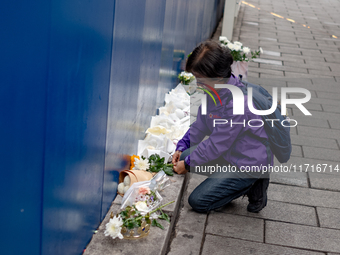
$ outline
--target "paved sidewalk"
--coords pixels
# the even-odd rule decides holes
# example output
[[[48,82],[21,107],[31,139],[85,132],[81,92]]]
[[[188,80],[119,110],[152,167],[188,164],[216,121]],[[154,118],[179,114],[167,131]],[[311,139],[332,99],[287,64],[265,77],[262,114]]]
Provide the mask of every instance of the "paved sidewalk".
[[[235,200],[223,209],[206,214],[199,214],[192,211],[186,200],[195,187],[205,179],[201,176],[190,174],[188,186],[183,198],[182,207],[169,249],[168,255],[189,254],[259,254],[325,254],[332,255],[340,253],[340,172],[330,172],[330,166],[340,165],[340,40],[333,37],[340,37],[340,1],[292,0],[279,1],[269,0],[243,2],[234,32],[234,39],[253,49],[263,48],[264,52],[258,62],[250,63],[248,77],[250,82],[262,85],[271,93],[273,87],[300,87],[308,89],[313,97],[305,106],[313,116],[305,116],[297,107],[289,108],[289,116],[298,121],[298,126],[291,130],[293,149],[291,160],[286,164],[288,167],[296,165],[298,173],[272,173],[268,194],[269,199],[267,207],[257,214],[246,212],[247,198]],[[316,173],[317,164],[327,164],[326,173]],[[218,40],[221,31],[219,27],[213,38]],[[310,164],[307,174],[305,164]],[[301,164],[303,171],[298,171]]]

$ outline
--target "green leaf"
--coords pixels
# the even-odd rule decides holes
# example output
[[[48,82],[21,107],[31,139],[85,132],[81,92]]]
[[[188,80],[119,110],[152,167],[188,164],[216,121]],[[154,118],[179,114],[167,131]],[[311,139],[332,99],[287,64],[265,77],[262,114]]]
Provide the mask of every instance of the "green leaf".
[[[120,214],[124,219],[124,217],[128,217],[128,213],[125,209],[124,211],[120,212]]]
[[[158,223],[156,219],[153,219],[152,222],[152,226],[158,227],[162,229],[163,231],[164,229],[164,227],[159,223]]]
[[[172,166],[170,166],[164,165],[163,168],[163,170],[167,175],[172,176],[173,176],[173,170]]]
[[[165,220],[170,223],[170,219],[168,215],[161,210],[161,215],[157,218],[164,220]]]

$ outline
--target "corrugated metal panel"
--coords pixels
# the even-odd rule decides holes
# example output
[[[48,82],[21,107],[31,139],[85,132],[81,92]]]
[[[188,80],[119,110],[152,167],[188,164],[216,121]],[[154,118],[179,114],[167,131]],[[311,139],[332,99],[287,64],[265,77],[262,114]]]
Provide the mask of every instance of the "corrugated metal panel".
[[[137,152],[137,139],[143,139],[145,130],[149,125],[151,117],[164,102],[164,94],[176,84],[178,73],[185,57],[199,42],[210,37],[223,8],[221,1],[193,0],[114,0],[95,1],[57,0],[28,2],[17,0],[0,4],[0,24],[6,24],[0,32],[1,38],[7,38],[0,41],[2,83],[0,87],[0,128],[1,140],[0,153],[2,176],[0,183],[4,210],[0,210],[2,232],[0,238],[2,246],[2,254],[80,254],[107,211],[116,194],[118,174],[128,162],[124,155]]]

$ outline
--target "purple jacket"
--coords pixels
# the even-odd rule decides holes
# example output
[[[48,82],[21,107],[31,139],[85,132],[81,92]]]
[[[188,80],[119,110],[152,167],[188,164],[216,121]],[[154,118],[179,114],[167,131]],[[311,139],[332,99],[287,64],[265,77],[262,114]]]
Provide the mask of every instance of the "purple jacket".
[[[227,99],[231,92],[227,89],[221,89],[218,93],[222,102],[222,107],[215,95],[217,105],[216,107],[210,96],[207,94],[207,115],[201,115],[201,106],[199,107],[197,115],[197,120],[191,125],[189,129],[177,145],[176,150],[183,151],[192,146],[199,144],[195,150],[191,152],[191,154],[185,158],[185,162],[192,167],[204,164],[223,156],[225,160],[238,167],[245,166],[255,166],[268,165],[267,149],[265,145],[253,136],[269,139],[266,133],[264,127],[250,127],[247,120],[256,119],[262,119],[262,117],[254,114],[249,110],[247,102],[247,96],[244,96],[244,115],[233,115],[233,100],[226,104]],[[237,77],[232,74],[228,83],[239,87],[244,86]],[[213,120],[218,118],[229,120],[227,124],[221,124],[213,126]],[[250,124],[254,126],[259,126],[261,122],[253,121]],[[270,152],[271,162],[273,166],[273,154]],[[205,136],[210,137],[202,142]],[[231,119],[234,124],[230,126]],[[243,123],[245,120],[245,128]]]

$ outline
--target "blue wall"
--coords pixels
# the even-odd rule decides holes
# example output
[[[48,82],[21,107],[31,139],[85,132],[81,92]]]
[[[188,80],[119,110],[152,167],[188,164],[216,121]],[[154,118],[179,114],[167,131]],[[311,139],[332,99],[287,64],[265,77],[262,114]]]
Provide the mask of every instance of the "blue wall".
[[[163,103],[165,93],[176,85],[176,77],[183,58],[200,42],[210,37],[222,14],[224,0],[104,0],[100,1],[52,0],[13,0],[0,2],[0,57],[0,121],[1,144],[0,149],[1,174],[0,183],[1,198],[0,223],[2,230],[0,236],[1,254],[41,254],[46,255],[63,254],[81,254],[106,213],[116,194],[118,174],[125,167],[126,161],[124,155],[137,153],[137,139],[143,139],[145,130],[149,125],[151,117]]]

